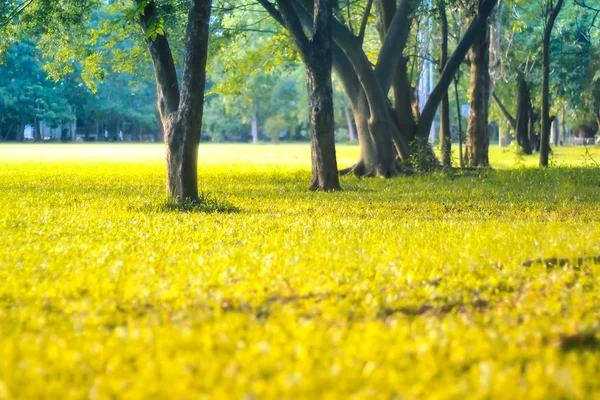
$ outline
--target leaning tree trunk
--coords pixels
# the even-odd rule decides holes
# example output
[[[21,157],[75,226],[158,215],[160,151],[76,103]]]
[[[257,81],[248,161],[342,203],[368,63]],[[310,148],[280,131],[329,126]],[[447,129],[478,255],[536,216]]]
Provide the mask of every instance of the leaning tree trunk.
[[[559,0],[551,10],[548,17],[544,31],[542,55],[542,117],[540,144],[540,166],[544,167],[548,167],[549,149],[549,145],[551,122],[549,112],[549,88],[550,48],[550,41],[553,28],[556,19],[561,9],[564,0]]]
[[[169,43],[165,35],[147,35],[147,44],[153,63],[157,87],[158,107],[163,128],[166,151],[167,180],[166,184],[167,194],[169,198],[178,202],[198,201],[197,170],[197,153],[201,130],[203,113],[205,76],[208,42],[208,29],[211,5],[211,0],[192,0],[186,29],[180,92],[176,69]],[[141,26],[146,35],[157,15],[157,7],[154,1],[150,1],[145,6],[139,17]],[[142,0],[135,0],[140,5]]]
[[[488,122],[490,78],[489,75],[489,27],[487,21],[477,33],[470,50],[471,77],[470,92],[470,111],[467,130],[466,147],[466,156],[467,164],[472,167],[485,167],[489,165],[488,151],[489,147]]]
[[[532,154],[532,149],[529,137],[529,121],[530,95],[529,88],[523,76],[518,76],[518,96],[517,103],[516,134],[517,141],[523,152],[528,155]]]

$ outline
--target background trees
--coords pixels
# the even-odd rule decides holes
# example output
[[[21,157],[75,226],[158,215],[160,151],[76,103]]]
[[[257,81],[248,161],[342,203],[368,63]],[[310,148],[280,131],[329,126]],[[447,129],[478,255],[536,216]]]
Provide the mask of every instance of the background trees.
[[[448,137],[456,139],[460,114],[469,115],[465,158],[470,166],[487,166],[486,155],[489,141],[499,139],[492,125],[509,126],[521,150],[527,154],[538,150],[544,115],[559,117],[561,135],[554,135],[552,145],[559,145],[569,130],[592,136],[598,129],[598,10],[583,1],[565,2],[554,20],[557,34],[549,37],[547,48],[552,64],[544,70],[544,12],[551,9],[520,0],[504,0],[498,8],[493,0],[470,1],[362,0],[350,2],[332,1],[332,52],[335,125],[335,139],[347,141],[355,130],[362,154],[356,164],[342,171],[362,176],[392,176],[406,169],[426,169],[440,167],[430,148],[431,132],[439,126],[442,145],[440,161],[443,166],[457,165]],[[8,140],[22,139],[23,125],[66,126],[75,124],[80,140],[98,140],[106,130],[113,137],[123,130],[126,140],[161,140],[164,130],[154,106],[157,99],[150,55],[143,44],[149,39],[160,41],[168,37],[175,79],[181,91],[185,57],[185,42],[174,38],[184,37],[190,3],[165,0],[136,2],[83,0],[60,2],[42,0],[29,3],[3,2],[4,66],[0,70],[1,139]],[[210,27],[208,72],[203,140],[226,141],[309,140],[309,120],[306,105],[310,99],[305,92],[300,63],[302,52],[298,50],[287,25],[268,13],[268,5],[279,9],[277,2],[240,1],[233,3],[221,0],[214,3]],[[307,38],[314,27],[314,3],[307,0],[290,0],[291,9]],[[142,32],[136,20],[140,11],[154,3],[157,13]],[[447,90],[457,75],[461,76],[457,96],[448,96]],[[545,88],[553,100],[542,110]],[[544,87],[545,71],[550,79]]]

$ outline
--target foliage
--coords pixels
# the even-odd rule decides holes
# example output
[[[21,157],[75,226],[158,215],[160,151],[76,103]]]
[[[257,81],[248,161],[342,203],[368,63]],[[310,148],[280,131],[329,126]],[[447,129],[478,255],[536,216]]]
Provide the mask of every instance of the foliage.
[[[568,168],[479,171],[455,175],[435,174],[382,181],[343,177],[346,191],[329,194],[306,191],[311,156],[307,144],[290,146],[201,145],[199,154],[202,188],[218,199],[241,209],[235,214],[164,211],[163,146],[0,145],[0,355],[0,395],[5,398],[316,398],[526,398],[531,399],[596,398],[600,392],[598,351],[600,338],[599,291],[600,264],[577,258],[600,255],[600,223],[597,169]],[[357,146],[338,146],[339,163],[349,165],[357,158]],[[578,165],[582,149],[560,149],[554,156]],[[556,265],[524,261],[557,257],[570,259],[572,264]],[[500,164],[501,150],[491,149],[494,165]]]

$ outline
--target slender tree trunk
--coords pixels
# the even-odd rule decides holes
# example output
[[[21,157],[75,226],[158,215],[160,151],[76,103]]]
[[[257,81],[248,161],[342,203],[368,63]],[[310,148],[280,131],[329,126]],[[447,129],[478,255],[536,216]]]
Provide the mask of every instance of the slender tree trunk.
[[[344,112],[349,134],[349,141],[351,142],[355,142],[357,138],[356,137],[356,130],[354,122],[354,118],[350,110],[346,99],[344,99]]]
[[[252,112],[251,119],[251,132],[252,140],[254,144],[258,143],[258,134],[259,136],[258,128],[258,124],[256,107],[253,101],[252,106],[251,114]]]
[[[544,31],[542,55],[542,119],[540,151],[540,166],[544,167],[548,166],[549,151],[550,125],[551,124],[549,112],[549,91],[550,51],[550,41],[553,28],[556,18],[562,7],[564,0],[558,0],[554,8],[550,8],[552,3],[548,4],[549,13]]]
[[[19,113],[19,120],[18,129],[16,137],[16,141],[19,142],[23,142],[24,140],[24,131],[25,127],[24,120],[24,115],[21,113]]]
[[[449,98],[447,90],[443,95],[440,105],[440,129],[439,133],[441,150],[442,165],[448,167],[452,166],[451,147],[450,120]],[[440,62],[440,72],[442,72],[447,62],[448,54],[448,25],[445,6],[445,0],[438,0],[438,9],[440,16],[442,41],[441,45]]]
[[[457,113],[458,133],[459,155],[459,162],[460,168],[464,167],[463,151],[462,146],[463,141],[462,140],[462,119],[460,102],[458,88],[458,77],[455,77],[454,82],[455,96]]]
[[[41,128],[41,124],[39,118],[36,116],[34,116],[34,130],[35,130],[34,134],[35,142],[41,142],[43,138],[42,137]]]
[[[516,131],[515,134],[519,145],[524,153],[530,155],[532,152],[531,143],[529,137],[529,119],[530,97],[530,93],[529,88],[523,76],[518,76],[518,89]]]
[[[470,104],[470,112],[467,130],[466,151],[466,157],[468,165],[475,167],[485,167],[489,165],[488,151],[489,145],[488,122],[490,78],[489,75],[489,27],[487,21],[477,33],[470,50],[471,75]]]

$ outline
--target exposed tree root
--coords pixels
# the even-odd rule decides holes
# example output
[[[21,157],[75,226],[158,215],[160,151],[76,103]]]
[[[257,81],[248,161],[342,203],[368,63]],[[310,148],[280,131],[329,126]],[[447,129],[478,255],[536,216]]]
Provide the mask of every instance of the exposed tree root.
[[[372,177],[388,178],[399,175],[398,169],[394,165],[391,170],[390,168],[382,169],[384,168],[378,168],[371,166],[367,167],[362,159],[354,165],[348,168],[343,169],[339,171],[339,174],[343,176],[347,175],[352,174],[360,178],[374,178]]]

